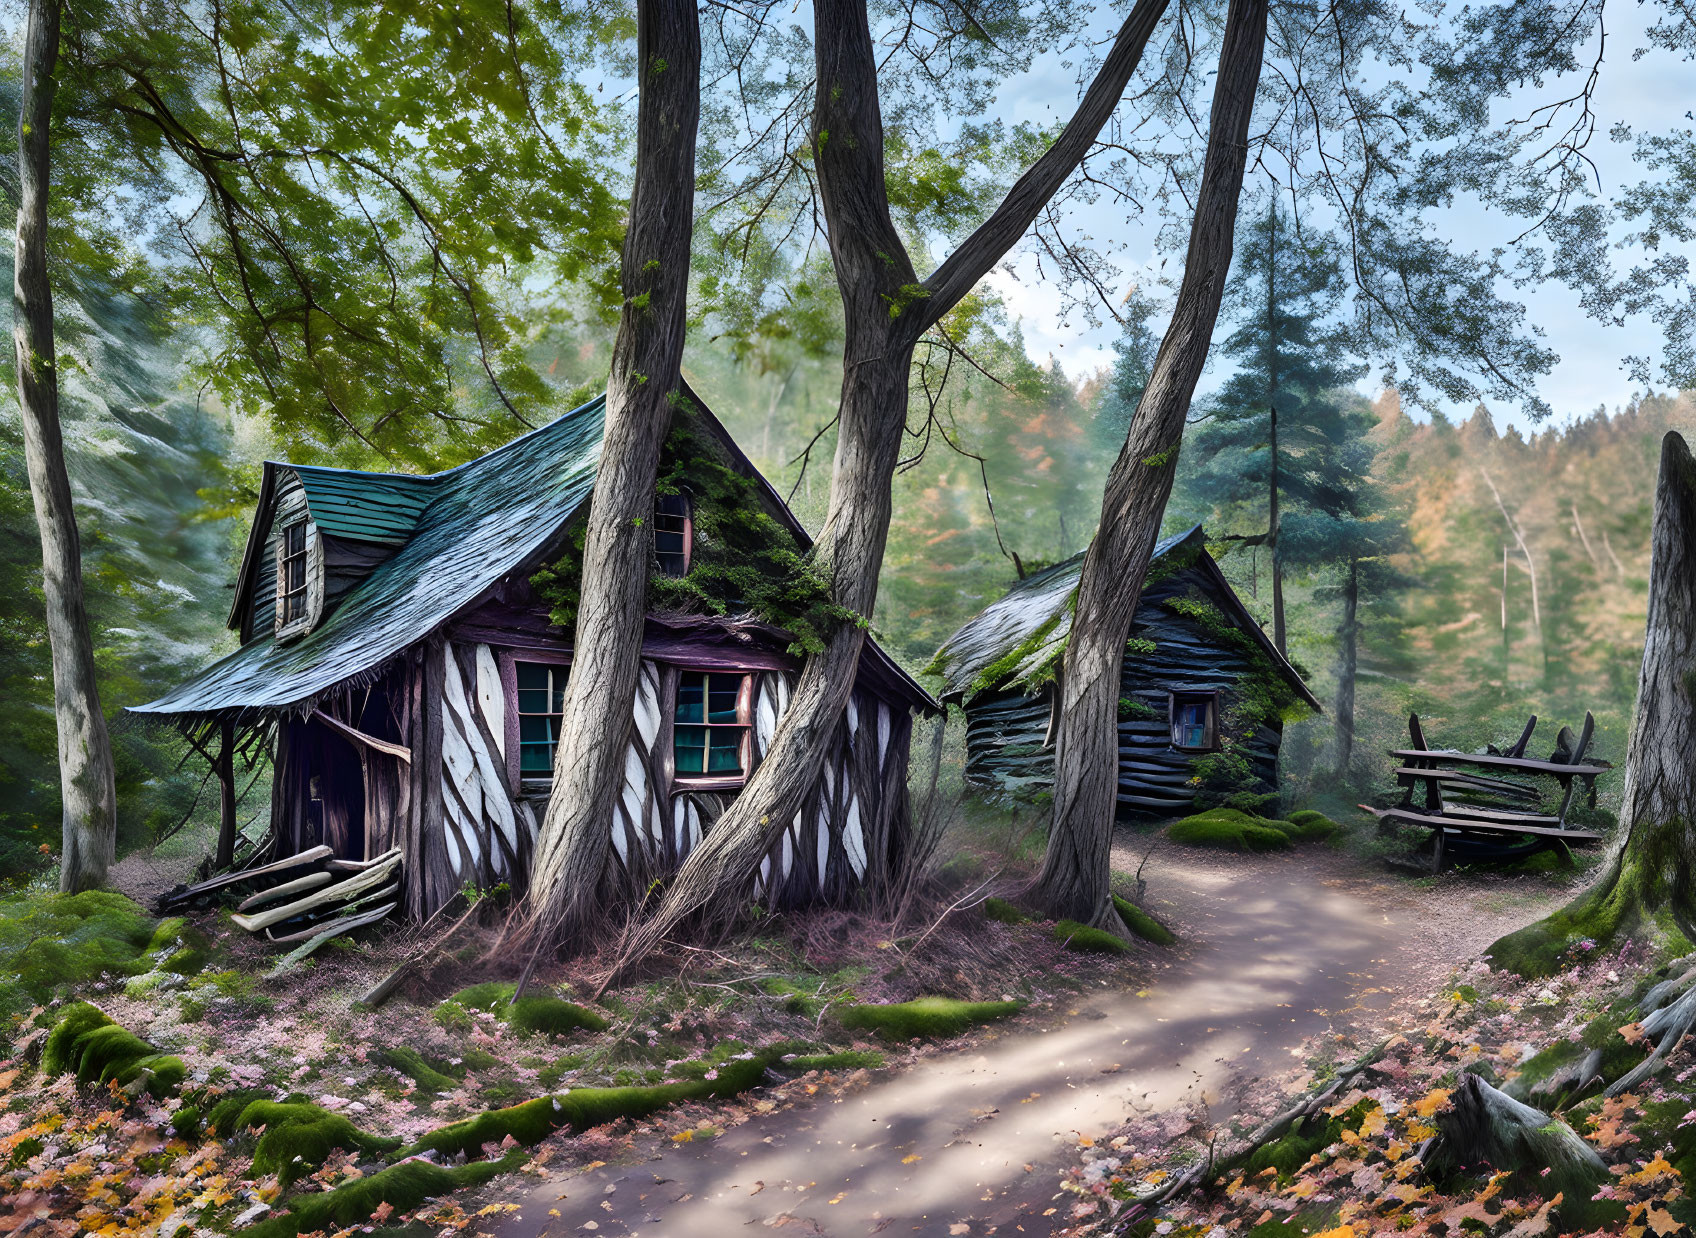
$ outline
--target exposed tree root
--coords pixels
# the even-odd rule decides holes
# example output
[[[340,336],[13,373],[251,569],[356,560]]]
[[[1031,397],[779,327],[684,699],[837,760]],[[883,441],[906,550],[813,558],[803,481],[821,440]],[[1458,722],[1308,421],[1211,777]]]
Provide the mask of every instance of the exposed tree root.
[[[1120,1220],[1117,1232],[1123,1235],[1132,1226],[1147,1218],[1151,1209],[1168,1202],[1213,1179],[1227,1174],[1248,1162],[1259,1149],[1284,1137],[1299,1122],[1320,1112],[1342,1095],[1356,1077],[1373,1065],[1385,1052],[1390,1040],[1385,1039],[1341,1071],[1325,1086],[1258,1128],[1243,1146],[1226,1158],[1216,1159],[1210,1149],[1208,1158],[1200,1165],[1170,1179],[1154,1189],[1137,1197]]]
[[[1449,1109],[1436,1118],[1438,1133],[1421,1153],[1427,1172],[1437,1176],[1476,1166],[1532,1174],[1542,1182],[1541,1193],[1550,1199],[1558,1191],[1570,1199],[1588,1198],[1597,1184],[1608,1178],[1607,1166],[1597,1152],[1564,1122],[1506,1095],[1476,1075],[1468,1075],[1451,1096]]]
[[[1641,1021],[1640,1027],[1643,1034],[1656,1042],[1655,1048],[1647,1059],[1608,1087],[1605,1095],[1617,1096],[1633,1088],[1659,1071],[1669,1055],[1696,1026],[1696,989],[1691,989],[1671,1005],[1660,1008]]]

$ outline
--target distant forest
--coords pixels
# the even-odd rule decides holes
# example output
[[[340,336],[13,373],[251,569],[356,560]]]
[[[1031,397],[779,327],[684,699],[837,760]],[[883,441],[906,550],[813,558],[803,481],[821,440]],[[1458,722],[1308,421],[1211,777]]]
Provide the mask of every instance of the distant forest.
[[[1354,781],[1361,790],[1383,780],[1383,751],[1404,740],[1407,710],[1419,710],[1435,742],[1469,748],[1515,734],[1529,711],[1550,721],[1533,746],[1553,744],[1553,726],[1596,712],[1600,755],[1621,760],[1643,631],[1654,464],[1664,430],[1696,427],[1696,405],[1687,397],[1652,396],[1531,435],[1498,431],[1482,407],[1464,422],[1410,420],[1392,392],[1373,404],[1346,392],[1337,397],[1361,419],[1377,500],[1406,525],[1409,546],[1394,562],[1405,582],[1363,603]],[[88,363],[67,377],[65,413],[72,474],[80,499],[95,635],[117,752],[123,850],[216,815],[216,792],[181,741],[122,720],[121,706],[150,698],[234,640],[223,626],[260,461],[275,452],[262,425],[180,386],[174,342],[115,303],[91,299],[60,316]],[[894,519],[873,626],[911,670],[922,668],[948,633],[1018,579],[1014,556],[1027,572],[1084,548],[1099,510],[1101,485],[1124,430],[1108,426],[1114,373],[1075,383],[1027,356],[1015,326],[979,341],[980,371],[954,371],[934,401],[915,397],[911,466],[896,478]],[[703,337],[685,358],[685,374],[812,528],[822,519],[834,440],[827,428],[841,372],[815,350],[734,360]],[[15,711],[0,749],[0,867],[17,874],[43,864],[42,844],[56,847],[58,810],[49,657],[38,590],[0,598],[0,692]],[[1255,613],[1270,618],[1265,548],[1223,540],[1264,526],[1252,502],[1222,501],[1207,487],[1205,439],[1187,443],[1165,531],[1203,522],[1227,572]],[[1333,569],[1291,570],[1286,584],[1291,655],[1326,702],[1334,691],[1339,613]],[[0,422],[0,542],[15,580],[39,579],[37,543],[15,417]],[[561,388],[597,390],[611,344],[595,327],[560,328],[535,346]],[[1331,763],[1329,718],[1298,722],[1284,748],[1287,778],[1296,785]],[[264,826],[264,795],[245,801],[240,821]],[[326,444],[316,463],[353,463]],[[462,458],[444,442],[441,464]]]

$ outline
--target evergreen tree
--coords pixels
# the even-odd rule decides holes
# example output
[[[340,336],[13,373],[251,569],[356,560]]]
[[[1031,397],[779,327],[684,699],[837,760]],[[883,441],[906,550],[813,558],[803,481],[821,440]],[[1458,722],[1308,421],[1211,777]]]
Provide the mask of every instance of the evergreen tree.
[[[1092,412],[1091,439],[1098,452],[1110,458],[1123,446],[1132,419],[1148,382],[1160,341],[1159,334],[1151,325],[1161,309],[1153,296],[1138,286],[1125,297],[1121,336],[1113,343],[1116,358]]]
[[[1372,453],[1364,445],[1354,399],[1342,391],[1365,371],[1347,357],[1341,335],[1331,326],[1343,292],[1334,247],[1302,235],[1274,197],[1247,228],[1227,297],[1236,329],[1223,341],[1222,352],[1238,366],[1209,408],[1210,417],[1196,432],[1189,491],[1218,514],[1244,509],[1264,514],[1264,531],[1234,537],[1247,544],[1267,546],[1271,553],[1274,641],[1280,651],[1288,650],[1283,589],[1286,568],[1314,566],[1311,562],[1293,561],[1280,535],[1286,510],[1341,518],[1353,516]]]

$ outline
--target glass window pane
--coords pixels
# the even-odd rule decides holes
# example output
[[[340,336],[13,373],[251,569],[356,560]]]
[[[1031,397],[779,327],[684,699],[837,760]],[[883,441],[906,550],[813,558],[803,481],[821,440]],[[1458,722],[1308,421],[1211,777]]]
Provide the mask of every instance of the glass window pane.
[[[708,699],[709,709],[708,721],[718,723],[734,723],[738,721],[737,705],[741,684],[740,677],[720,675],[710,678]]]
[[[536,689],[547,690],[550,667],[536,663],[519,662],[515,664],[517,686],[521,689]]]
[[[521,689],[518,693],[518,709],[521,715],[542,715],[547,713],[547,693],[543,690]]]
[[[704,772],[704,750],[706,746],[706,730],[701,727],[681,726],[675,729],[674,754],[676,771],[681,774],[698,774]]]
[[[524,715],[519,718],[521,743],[547,743],[554,739],[553,719],[546,715]]]
[[[526,743],[521,745],[521,772],[530,773],[551,773],[553,765],[553,746],[549,743],[532,744]]]
[[[551,677],[552,684],[551,697],[551,712],[555,714],[563,714],[567,668],[554,668]]]
[[[741,773],[741,733],[740,729],[714,729],[711,735],[711,746],[709,764],[709,771],[715,773]]]
[[[680,677],[675,716],[675,720],[681,722],[699,723],[704,720],[703,706],[705,691],[705,676],[698,673],[686,673]]]

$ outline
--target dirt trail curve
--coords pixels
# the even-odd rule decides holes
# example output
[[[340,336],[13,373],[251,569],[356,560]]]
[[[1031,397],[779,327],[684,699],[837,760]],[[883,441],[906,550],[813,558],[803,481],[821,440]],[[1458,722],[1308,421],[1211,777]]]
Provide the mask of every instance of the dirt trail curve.
[[[1229,859],[1162,846],[1151,901],[1185,936],[1184,953],[1139,996],[1124,990],[1084,994],[1052,1018],[959,1053],[944,1053],[842,1099],[761,1116],[715,1139],[669,1147],[649,1161],[553,1175],[515,1201],[522,1206],[498,1227],[497,1238],[561,1238],[568,1234],[643,1234],[661,1238],[716,1238],[771,1227],[798,1234],[863,1235],[1048,1234],[1057,1222],[1056,1173],[1081,1134],[1099,1134],[1136,1111],[1157,1112],[1194,1103],[1204,1093],[1215,1121],[1230,1116],[1244,1090],[1296,1066],[1302,1041],[1334,1024],[1431,991],[1449,966],[1538,912],[1532,900],[1464,896],[1458,900],[1368,877],[1313,848],[1273,858]],[[1119,855],[1121,867],[1134,868],[1138,857]]]

